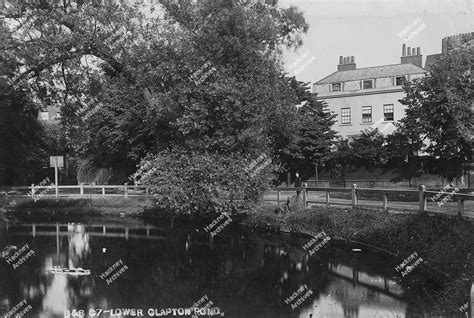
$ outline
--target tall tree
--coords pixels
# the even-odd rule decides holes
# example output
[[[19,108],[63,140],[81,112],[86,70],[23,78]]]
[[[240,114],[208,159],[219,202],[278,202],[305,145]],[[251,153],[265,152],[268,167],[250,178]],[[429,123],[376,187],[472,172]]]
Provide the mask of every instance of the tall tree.
[[[405,140],[403,147],[408,148],[410,152],[429,155],[429,161],[424,167],[426,171],[445,177],[450,181],[462,175],[462,164],[472,161],[472,133],[474,122],[474,116],[471,108],[474,95],[474,85],[471,79],[471,72],[474,59],[474,49],[452,52],[431,67],[430,74],[426,77],[412,82],[407,82],[405,86],[406,95],[400,102],[407,106],[406,115],[401,121],[398,128]]]
[[[288,169],[295,170],[300,170],[304,179],[315,174],[320,165],[325,164],[329,157],[330,153],[334,146],[336,139],[336,133],[332,128],[335,116],[328,111],[325,102],[318,101],[311,93],[308,84],[297,80],[293,77],[290,81],[292,87],[298,99],[298,104],[297,119],[294,124],[293,128],[296,132],[295,138],[284,151],[283,161]]]
[[[192,2],[160,1],[170,18],[161,24],[161,37],[154,45],[140,48],[136,56],[141,58],[129,60],[130,67],[138,69],[142,75],[141,81],[150,86],[149,104],[145,104],[138,98],[126,98],[136,95],[134,87],[127,88],[127,84],[112,77],[107,80],[108,90],[115,93],[106,97],[112,101],[106,105],[107,111],[121,116],[97,116],[97,123],[92,128],[93,134],[101,138],[91,138],[88,148],[90,154],[117,154],[136,140],[150,140],[133,149],[139,158],[144,151],[157,152],[171,145],[177,145],[190,149],[228,154],[233,153],[249,153],[257,157],[263,153],[273,152],[285,146],[278,134],[282,131],[295,132],[287,128],[292,124],[278,119],[284,117],[290,121],[297,119],[295,105],[298,100],[288,80],[283,74],[281,64],[281,45],[297,48],[300,42],[298,34],[306,30],[307,26],[299,13],[293,8],[285,10],[278,9],[276,2],[267,4],[248,1],[224,2],[216,1]],[[118,150],[97,152],[105,142]],[[134,126],[141,127],[132,134],[127,129]],[[107,136],[114,136],[114,143],[107,142]],[[109,156],[108,162],[112,162],[116,156]],[[135,120],[138,124],[130,125]]]
[[[100,62],[105,63],[113,70],[116,77],[124,78],[131,85],[137,84],[137,77],[125,63],[133,45],[145,41],[139,34],[148,21],[142,11],[143,5],[129,5],[127,1],[121,1],[118,5],[113,1],[64,1],[60,2],[38,1],[13,1],[7,3],[0,15],[1,20],[0,31],[1,43],[0,60],[9,62],[9,67],[1,68],[1,76],[7,78],[9,85],[1,86],[0,95],[4,100],[13,94],[21,93],[31,100],[41,101],[41,105],[60,105],[63,113],[62,130],[66,134],[65,139],[67,143],[66,155],[79,156],[83,145],[88,140],[81,135],[86,130],[83,122],[77,120],[76,111],[83,107],[84,102],[100,95],[100,82],[96,78],[102,74],[97,66]],[[137,87],[143,92],[147,87]]]
[[[118,6],[111,1],[101,3],[84,1],[55,3],[39,2],[10,5],[4,13],[6,23],[2,25],[5,36],[4,52],[16,58],[16,67],[8,75],[13,90],[23,89],[27,93],[40,98],[46,104],[58,104],[62,106],[64,131],[68,134],[69,151],[86,159],[90,166],[129,170],[148,152],[156,153],[172,144],[219,153],[248,152],[257,155],[275,146],[271,118],[277,117],[274,113],[291,114],[297,101],[287,80],[281,73],[281,47],[297,48],[301,43],[301,34],[309,28],[301,14],[295,8],[279,9],[276,1],[173,1],[163,0],[150,3],[119,1]],[[100,100],[102,103],[98,110],[86,120],[76,113],[86,104],[93,110]],[[22,82],[28,86],[21,89]]]
[[[50,149],[45,136],[45,128],[38,120],[38,112],[39,106],[28,99],[29,98],[20,92],[15,92],[10,95],[0,97],[0,185],[24,185],[39,182],[48,173],[43,168],[50,153]]]

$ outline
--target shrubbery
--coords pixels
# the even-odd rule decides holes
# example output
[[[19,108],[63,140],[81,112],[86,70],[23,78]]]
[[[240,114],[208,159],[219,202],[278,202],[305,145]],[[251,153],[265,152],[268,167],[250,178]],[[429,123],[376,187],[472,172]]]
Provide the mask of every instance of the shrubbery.
[[[150,155],[143,159],[136,174],[140,184],[152,185],[151,192],[159,208],[181,214],[223,213],[221,212],[236,213],[251,209],[271,183],[274,176],[273,172],[279,167],[267,161],[255,164],[255,160],[251,156],[215,154],[211,153],[186,150],[179,148],[163,151],[156,155]]]

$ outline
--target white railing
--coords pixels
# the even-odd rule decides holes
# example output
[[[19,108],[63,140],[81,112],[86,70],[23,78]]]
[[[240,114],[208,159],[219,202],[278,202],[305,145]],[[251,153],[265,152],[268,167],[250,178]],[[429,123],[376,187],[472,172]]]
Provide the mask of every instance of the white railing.
[[[440,193],[439,191],[427,191],[425,186],[421,185],[418,190],[402,189],[388,189],[366,188],[357,188],[357,184],[352,184],[350,188],[308,187],[303,184],[303,186],[299,188],[284,187],[271,189],[277,192],[277,196],[276,200],[272,199],[266,199],[266,201],[276,201],[279,206],[282,201],[281,198],[281,192],[290,192],[301,191],[303,203],[307,206],[307,203],[325,203],[326,207],[330,207],[333,203],[331,201],[331,193],[350,193],[350,202],[343,203],[339,202],[333,204],[339,204],[352,206],[352,208],[363,207],[364,205],[359,198],[362,193],[376,193],[381,194],[382,200],[380,208],[387,212],[390,207],[389,204],[388,195],[397,193],[400,194],[408,194],[415,195],[418,199],[417,207],[411,209],[419,213],[428,212],[437,213],[439,212],[427,209],[427,200],[429,197]],[[456,211],[461,218],[465,213],[465,201],[474,201],[474,195],[468,194],[443,192],[445,195],[449,195],[452,201],[458,202],[457,203]],[[325,202],[310,200],[308,194],[310,192],[325,192]]]
[[[81,198],[89,196],[115,197],[119,196],[127,198],[131,196],[143,196],[150,197],[150,187],[141,185],[129,185],[126,183],[123,185],[59,185],[57,195],[55,192],[56,187],[46,186],[38,186],[33,184],[29,187],[25,186],[8,187],[4,192],[0,191],[0,195],[2,194],[7,197],[22,197],[26,196],[31,197],[37,196],[46,197],[53,197],[57,198],[62,197],[75,197],[79,196]]]

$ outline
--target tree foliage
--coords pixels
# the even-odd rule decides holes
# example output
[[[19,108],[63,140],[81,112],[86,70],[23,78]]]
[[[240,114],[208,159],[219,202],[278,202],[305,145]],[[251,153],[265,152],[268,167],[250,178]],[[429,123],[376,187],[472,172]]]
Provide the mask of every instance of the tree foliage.
[[[288,116],[282,116],[281,118],[293,124],[291,128],[294,132],[293,134],[286,134],[286,136],[292,136],[293,139],[287,141],[286,145],[283,149],[281,158],[287,169],[294,170],[299,170],[304,179],[314,174],[314,168],[315,164],[325,164],[330,156],[331,149],[333,149],[336,138],[336,133],[332,128],[335,116],[328,111],[325,101],[319,101],[312,95],[307,83],[298,81],[294,78],[291,78],[291,85],[297,96],[299,106],[296,115],[296,120],[291,121]]]
[[[173,211],[178,214],[235,213],[251,209],[260,199],[260,195],[266,188],[274,176],[273,171],[278,168],[271,163],[271,159],[252,164],[253,160],[250,156],[244,157],[240,154],[222,155],[180,148],[173,148],[161,152],[156,155],[150,155],[143,159],[136,175],[141,184],[153,185],[152,192],[158,207],[165,211]]]
[[[45,127],[37,121],[38,111],[38,105],[29,100],[23,93],[13,93],[0,99],[0,184],[5,185],[23,185],[38,182],[46,175],[47,171],[43,170],[47,157],[52,149],[52,144],[48,143],[45,133]]]
[[[399,135],[397,137],[404,141],[395,149],[407,154],[409,162],[413,157],[412,153],[419,155],[424,153],[430,157],[423,168],[428,172],[442,176],[451,180],[462,175],[462,164],[472,161],[472,134],[474,122],[474,116],[471,108],[474,97],[474,85],[471,80],[471,73],[474,60],[474,51],[471,49],[467,51],[454,51],[432,66],[429,76],[412,82],[407,82],[405,86],[406,97],[399,101],[407,106],[406,115],[400,122],[398,126]]]
[[[55,3],[39,2],[11,5],[4,14],[11,23],[3,25],[6,47],[10,56],[16,57],[16,66],[8,72],[12,89],[18,89],[28,76],[26,92],[39,98],[46,104],[62,105],[64,126],[71,155],[82,157],[91,167],[111,167],[114,171],[129,170],[148,152],[155,153],[171,145],[224,153],[237,152],[254,152],[256,156],[275,145],[270,142],[276,138],[268,134],[276,131],[275,113],[291,113],[296,101],[286,78],[282,74],[280,57],[283,47],[296,48],[301,44],[301,34],[309,28],[301,14],[295,8],[279,9],[276,1],[257,2],[253,1],[175,1],[164,0],[147,3],[120,1],[119,6],[107,1],[98,6],[92,2],[67,2]],[[87,104],[92,108],[100,101],[104,106],[86,121],[77,116],[77,111]],[[207,62],[215,70],[197,84],[191,79]]]

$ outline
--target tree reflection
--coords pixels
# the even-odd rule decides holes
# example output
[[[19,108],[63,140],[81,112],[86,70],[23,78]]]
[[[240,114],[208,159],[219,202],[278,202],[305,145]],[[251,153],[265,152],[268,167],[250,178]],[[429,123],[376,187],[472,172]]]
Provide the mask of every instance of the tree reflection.
[[[242,316],[256,316],[289,317],[316,313],[315,309],[339,312],[349,317],[364,316],[373,306],[380,314],[394,309],[402,311],[420,312],[420,308],[404,302],[405,290],[389,279],[390,275],[389,267],[383,265],[384,259],[372,254],[369,260],[334,248],[323,249],[310,258],[300,247],[302,242],[286,240],[279,236],[261,236],[248,232],[231,233],[225,230],[211,241],[207,234],[188,229],[157,230],[143,229],[125,229],[126,225],[119,226],[115,232],[107,230],[108,236],[79,224],[58,227],[58,233],[42,236],[38,228],[35,237],[10,233],[7,238],[10,243],[20,246],[27,242],[37,254],[15,271],[0,263],[0,290],[7,292],[8,308],[23,298],[45,317],[62,317],[64,309],[113,308],[145,308],[188,307],[205,295],[224,311]],[[305,283],[313,292],[295,311],[282,301]],[[120,259],[130,268],[109,285],[99,276]],[[71,276],[51,273],[47,270],[55,265],[66,267],[80,267],[92,270],[90,276]],[[135,233],[139,238],[125,237],[123,233]]]

